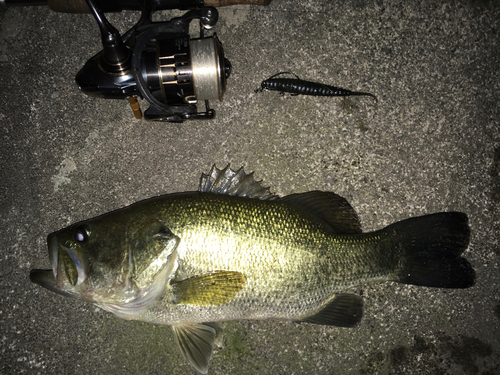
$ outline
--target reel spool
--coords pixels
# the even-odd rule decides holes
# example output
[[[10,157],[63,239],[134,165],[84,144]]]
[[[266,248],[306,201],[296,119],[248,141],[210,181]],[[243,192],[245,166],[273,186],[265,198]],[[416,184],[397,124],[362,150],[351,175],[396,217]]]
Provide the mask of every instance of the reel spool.
[[[223,48],[219,40],[214,36],[205,38],[191,39],[187,36],[180,37],[147,42],[145,47],[139,46],[140,51],[134,53],[134,63],[138,64],[135,76],[138,92],[153,105],[147,114],[149,119],[162,120],[162,110],[166,110],[165,106],[196,105],[198,101],[206,101],[214,99],[222,100],[226,86],[226,80],[230,74],[231,66],[228,60],[224,58]],[[208,107],[205,112],[189,113],[184,113],[184,118],[213,118],[215,112]]]

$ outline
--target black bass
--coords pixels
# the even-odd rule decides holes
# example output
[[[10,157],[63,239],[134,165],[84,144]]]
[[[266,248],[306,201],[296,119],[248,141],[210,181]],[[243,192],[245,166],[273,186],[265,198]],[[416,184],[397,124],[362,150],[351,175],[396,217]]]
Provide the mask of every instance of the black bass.
[[[349,288],[366,281],[390,281],[438,288],[466,288],[474,285],[475,273],[469,262],[461,256],[469,244],[470,233],[467,216],[458,212],[439,213],[405,220],[373,232],[363,233],[356,213],[345,199],[333,193],[316,191],[280,197],[273,194],[241,169],[234,171],[227,167],[221,170],[214,166],[208,175],[202,174],[199,191],[171,194],[142,201],[122,209],[70,226],[47,236],[51,270],[32,270],[30,276],[32,281],[54,292],[90,302],[122,318],[172,326],[184,357],[201,373],[206,373],[214,345],[221,342],[221,330],[215,322],[242,319],[285,319],[300,322],[347,327],[354,326],[361,321],[363,305],[360,295],[343,293]]]

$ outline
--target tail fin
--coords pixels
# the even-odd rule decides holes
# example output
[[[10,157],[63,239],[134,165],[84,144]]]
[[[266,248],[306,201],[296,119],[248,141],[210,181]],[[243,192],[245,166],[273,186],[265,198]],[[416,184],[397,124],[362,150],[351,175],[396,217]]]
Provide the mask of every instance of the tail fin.
[[[395,280],[402,283],[431,287],[448,288],[469,288],[475,283],[475,272],[470,263],[464,258],[460,256],[468,246],[470,237],[467,215],[459,212],[445,212],[408,219],[388,226],[386,230],[395,236],[397,245],[401,248],[402,256]]]

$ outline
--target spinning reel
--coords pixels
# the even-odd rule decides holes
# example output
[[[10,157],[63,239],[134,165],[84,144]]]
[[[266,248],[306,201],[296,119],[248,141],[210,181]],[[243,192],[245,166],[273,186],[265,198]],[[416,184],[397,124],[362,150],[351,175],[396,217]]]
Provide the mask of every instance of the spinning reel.
[[[191,10],[182,16],[166,22],[153,23],[150,18],[152,13],[151,3],[143,2],[142,14],[139,22],[121,37],[117,30],[110,24],[92,0],[86,0],[99,26],[102,37],[103,50],[89,60],[76,76],[76,82],[83,92],[91,96],[113,99],[128,99],[137,118],[142,118],[137,96],[147,100],[151,106],[144,112],[144,117],[149,120],[173,122],[181,122],[186,119],[209,119],[214,117],[215,111],[209,107],[209,99],[222,99],[231,68],[229,61],[225,59],[222,46],[216,36],[204,38],[204,30],[213,28],[218,20],[218,11],[212,7],[205,7]],[[200,39],[191,39],[189,33],[189,23],[196,19],[200,20]],[[205,101],[205,111],[199,112],[196,105],[199,100]]]
[[[101,30],[103,50],[89,60],[76,76],[76,82],[83,92],[91,96],[114,99],[128,99],[137,118],[141,118],[141,112],[136,98],[139,96],[149,102],[150,106],[144,113],[144,117],[149,120],[173,122],[181,122],[186,119],[209,119],[214,117],[215,111],[209,107],[209,99],[222,99],[231,68],[229,61],[225,59],[222,46],[216,36],[204,37],[204,30],[213,28],[218,20],[218,11],[212,7],[205,7],[191,10],[182,16],[166,22],[153,23],[150,19],[152,11],[150,3],[144,4],[139,22],[121,37],[117,30],[110,24],[92,0],[86,0]],[[189,33],[189,23],[196,19],[200,20],[200,39],[191,39]],[[205,101],[205,111],[199,112],[196,105],[198,101]]]
[[[136,118],[143,118],[137,97],[147,100],[150,106],[144,113],[144,117],[149,120],[172,122],[181,122],[187,119],[212,119],[216,112],[210,108],[209,99],[222,99],[231,69],[231,64],[224,56],[222,45],[215,35],[204,37],[205,30],[213,29],[218,20],[218,10],[214,7],[205,7],[203,0],[49,0],[48,4],[53,10],[74,13],[91,12],[100,27],[103,50],[92,57],[76,75],[76,83],[85,94],[95,97],[110,99],[127,99],[130,103]],[[122,36],[105,18],[104,13],[124,9],[141,10],[141,16],[138,22]],[[164,22],[152,22],[151,17],[154,10],[177,9],[189,10],[184,15]],[[210,0],[205,2],[217,5],[227,5],[241,3],[267,5],[271,0]],[[43,1],[0,0],[0,8],[27,5],[45,5]],[[189,33],[189,25],[194,19],[200,22],[200,37],[192,40]],[[205,101],[205,111],[198,111],[197,101]]]

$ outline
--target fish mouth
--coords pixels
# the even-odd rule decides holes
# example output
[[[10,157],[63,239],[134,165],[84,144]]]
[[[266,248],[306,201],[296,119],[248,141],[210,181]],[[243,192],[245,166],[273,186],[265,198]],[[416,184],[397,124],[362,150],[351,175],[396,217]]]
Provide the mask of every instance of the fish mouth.
[[[57,282],[58,278],[59,256],[59,244],[55,232],[48,235],[47,239],[49,254],[49,258],[52,268],[53,269],[34,269],[30,271],[30,280],[34,283],[39,285],[51,291],[64,296],[71,297],[75,298],[76,296],[72,292],[64,290],[59,287]]]
[[[56,286],[55,278],[53,272],[53,270],[49,269],[34,269],[30,271],[30,280],[34,283],[39,285],[51,291],[61,295],[70,297],[74,297],[72,294],[67,292],[60,289]]]
[[[48,235],[47,240],[50,261],[54,277],[56,281],[56,285],[60,287],[65,284],[63,280],[67,281],[73,287],[81,284],[86,280],[88,273],[88,265],[80,250],[72,248],[60,242],[56,232]],[[65,287],[60,289],[66,289]]]
[[[58,247],[57,239],[53,232],[47,236],[47,240],[49,252],[49,258],[52,268],[53,269],[34,269],[30,271],[30,280],[34,283],[39,285],[54,292],[62,294],[62,291],[56,286],[58,255],[57,247]]]

